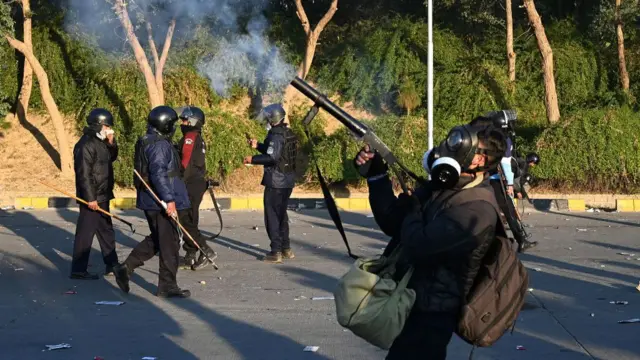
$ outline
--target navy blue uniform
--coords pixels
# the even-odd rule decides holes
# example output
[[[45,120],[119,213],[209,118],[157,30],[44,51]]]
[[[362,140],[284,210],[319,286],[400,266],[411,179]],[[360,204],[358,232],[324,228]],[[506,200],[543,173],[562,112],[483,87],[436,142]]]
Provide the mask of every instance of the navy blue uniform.
[[[125,262],[127,266],[131,271],[137,267],[141,266],[158,252],[160,257],[159,266],[158,292],[167,292],[178,288],[176,278],[178,268],[179,246],[179,237],[175,226],[165,211],[144,186],[137,189],[137,208],[144,211],[150,227],[151,235],[147,237],[135,247]],[[142,139],[147,141],[148,145],[143,148],[143,152],[148,162],[148,184],[159,198],[166,203],[175,202],[177,211],[191,208],[185,184],[181,178],[181,163],[178,152],[170,142],[150,128]]]
[[[284,123],[271,128],[264,142],[259,144],[257,149],[261,154],[252,157],[252,164],[264,165],[264,172],[261,184],[265,187],[264,196],[264,208],[265,224],[270,241],[271,252],[280,252],[290,249],[289,231],[287,210],[288,202],[295,185],[295,172],[288,170],[283,162],[295,161],[295,156],[287,156],[286,141],[295,141],[293,133]]]

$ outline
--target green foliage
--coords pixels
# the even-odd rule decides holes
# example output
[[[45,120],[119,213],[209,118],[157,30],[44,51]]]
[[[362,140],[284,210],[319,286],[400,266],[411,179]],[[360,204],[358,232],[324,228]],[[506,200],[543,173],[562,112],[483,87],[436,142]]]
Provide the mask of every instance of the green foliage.
[[[18,68],[17,70],[18,63],[13,49],[7,45],[5,39],[0,39],[3,44],[0,48],[0,71],[2,74],[2,79],[7,79],[10,81],[0,81],[0,128],[7,128],[8,124],[3,121],[9,111],[17,97],[18,88],[17,84]],[[11,16],[11,5],[4,1],[0,3],[0,35],[7,33],[11,35],[14,31],[14,25]]]

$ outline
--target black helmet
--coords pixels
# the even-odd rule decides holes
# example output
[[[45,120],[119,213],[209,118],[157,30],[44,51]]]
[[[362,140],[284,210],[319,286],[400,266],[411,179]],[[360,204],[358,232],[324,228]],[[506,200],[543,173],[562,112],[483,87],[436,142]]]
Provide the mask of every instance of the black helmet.
[[[205,114],[200,108],[192,106],[188,106],[183,108],[179,117],[181,120],[185,120],[189,121],[189,126],[200,129],[202,128],[205,122]]]
[[[148,124],[155,129],[160,133],[164,135],[172,135],[175,130],[175,123],[178,119],[178,115],[174,109],[168,106],[158,106],[151,110],[148,116]]]
[[[282,105],[277,103],[278,104],[272,104],[264,108],[259,116],[260,119],[267,122],[272,126],[278,125],[280,123],[284,120],[286,113]]]
[[[87,121],[88,126],[93,127],[104,125],[111,127],[115,126],[114,125],[114,120],[112,114],[107,110],[103,108],[96,108],[91,111],[88,116],[86,121]]]
[[[539,156],[535,153],[528,153],[526,157],[526,162],[529,163],[533,162],[533,163],[537,165],[538,164],[540,160]]]

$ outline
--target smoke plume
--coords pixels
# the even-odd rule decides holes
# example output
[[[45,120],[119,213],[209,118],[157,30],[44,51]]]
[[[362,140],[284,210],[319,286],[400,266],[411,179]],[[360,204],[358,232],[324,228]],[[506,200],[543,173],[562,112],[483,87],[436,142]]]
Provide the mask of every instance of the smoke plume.
[[[230,88],[235,84],[251,88],[253,92],[262,95],[280,95],[296,74],[295,68],[285,60],[277,47],[271,43],[266,34],[269,24],[263,13],[269,4],[269,0],[126,0],[127,8],[132,22],[137,28],[136,32],[140,41],[145,44],[147,35],[141,23],[146,19],[156,26],[169,23],[171,19],[177,19],[176,35],[189,36],[188,31],[180,31],[190,28],[195,24],[205,23],[218,44],[215,49],[210,49],[209,54],[198,62],[198,71],[209,80],[212,88],[219,96],[228,97]],[[108,51],[130,51],[119,22],[113,10],[114,0],[69,0],[70,15],[66,19],[67,30],[75,34],[93,34],[99,46]],[[162,46],[164,32],[159,29],[154,35],[158,46]],[[172,49],[169,54],[170,58],[177,55]]]

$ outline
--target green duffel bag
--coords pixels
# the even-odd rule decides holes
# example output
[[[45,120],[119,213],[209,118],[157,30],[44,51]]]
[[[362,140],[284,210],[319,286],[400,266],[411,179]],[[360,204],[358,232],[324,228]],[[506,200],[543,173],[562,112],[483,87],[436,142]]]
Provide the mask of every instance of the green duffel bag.
[[[393,279],[396,269],[395,265],[400,253],[399,246],[388,258],[383,256],[376,258],[358,259],[347,273],[340,280],[334,294],[338,321],[340,325],[352,331],[355,335],[380,348],[388,350],[396,338],[401,332],[414,304],[416,297],[415,291],[406,287],[413,273],[412,266],[398,283]]]

